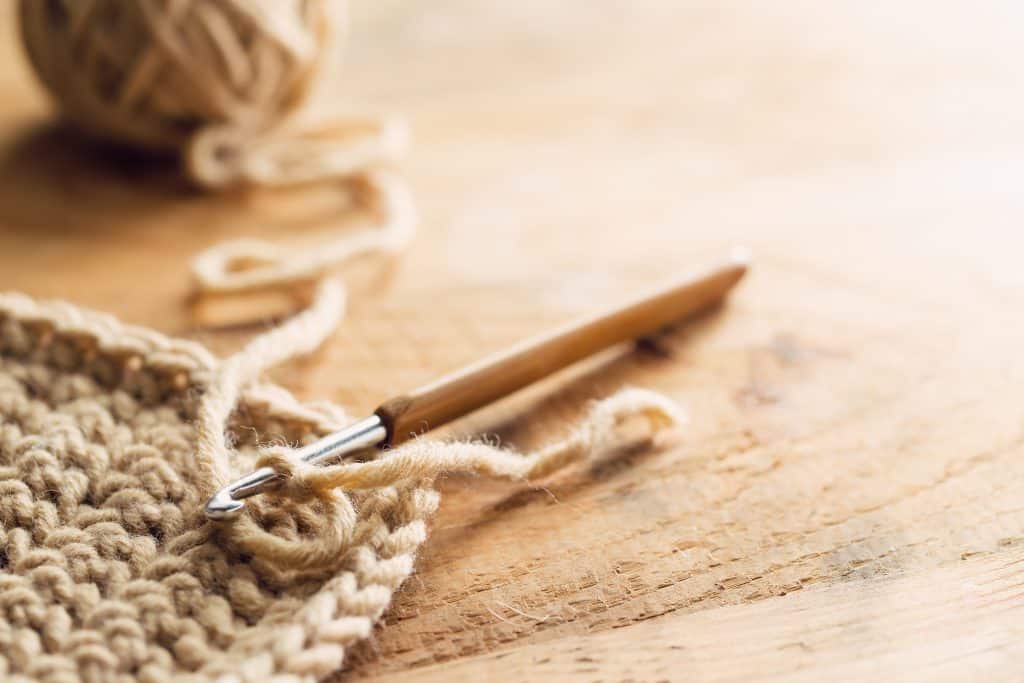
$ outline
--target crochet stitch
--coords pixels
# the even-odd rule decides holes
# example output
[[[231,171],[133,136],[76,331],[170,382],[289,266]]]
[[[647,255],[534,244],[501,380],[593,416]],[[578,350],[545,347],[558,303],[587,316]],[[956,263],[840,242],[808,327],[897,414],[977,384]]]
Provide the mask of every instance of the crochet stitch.
[[[13,682],[34,681],[317,681],[341,668],[347,648],[367,635],[413,567],[414,554],[426,537],[426,521],[439,504],[432,477],[454,469],[511,477],[541,476],[610,442],[618,423],[633,413],[645,414],[654,429],[673,420],[672,406],[655,395],[635,389],[598,404],[571,438],[526,458],[482,446],[414,441],[352,471],[343,463],[324,470],[324,480],[302,481],[321,473],[289,472],[288,449],[261,450],[259,437],[292,444],[308,443],[345,424],[349,418],[336,406],[303,406],[283,389],[257,382],[260,368],[304,349],[267,353],[267,348],[300,330],[326,333],[337,320],[338,289],[329,280],[311,310],[253,343],[234,358],[220,361],[198,344],[174,339],[66,304],[38,302],[20,295],[0,295],[0,679]],[[259,460],[275,461],[293,478],[282,494],[254,497],[241,520],[228,524],[209,523],[200,512],[206,496],[226,478],[251,470]],[[354,485],[344,492],[333,488],[344,482]]]
[[[59,304],[38,304],[21,296],[0,297],[0,636],[0,677],[12,681],[315,680],[339,668],[347,645],[366,636],[399,584],[408,576],[416,549],[425,537],[424,519],[437,507],[437,493],[415,481],[348,496],[346,538],[324,537],[338,511],[324,510],[325,502],[259,501],[248,516],[250,536],[283,546],[313,541],[334,546],[337,553],[314,569],[285,569],[266,556],[252,556],[238,527],[207,523],[198,511],[211,484],[194,464],[197,399],[217,375],[218,363],[204,348]],[[282,390],[263,387],[247,392],[229,425],[240,470],[251,466],[258,446],[245,426],[295,442],[309,441],[338,427],[339,413],[302,407]]]

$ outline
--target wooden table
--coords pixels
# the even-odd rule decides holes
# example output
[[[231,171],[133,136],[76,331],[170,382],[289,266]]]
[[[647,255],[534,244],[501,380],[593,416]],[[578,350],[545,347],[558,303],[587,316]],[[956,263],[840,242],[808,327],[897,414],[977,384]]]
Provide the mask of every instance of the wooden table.
[[[523,449],[560,435],[588,401],[629,383],[665,391],[688,409],[693,422],[674,447],[607,460],[534,489],[453,477],[414,578],[397,594],[384,626],[353,657],[347,678],[381,681],[528,680],[964,679],[1019,680],[1024,669],[1024,239],[1024,108],[1019,4],[852,1],[586,2],[404,1],[359,3],[342,96],[406,113],[417,140],[403,170],[415,188],[423,220],[417,244],[388,276],[356,278],[354,310],[326,349],[276,375],[304,397],[334,399],[358,411],[475,357],[715,258],[736,242],[752,248],[756,268],[726,308],[635,353],[623,353],[460,423],[461,434],[492,432]],[[331,191],[212,196],[194,193],[172,174],[100,158],[49,125],[48,107],[24,66],[6,15],[0,43],[0,270],[3,287],[65,298],[230,351],[252,332],[197,332],[185,306],[188,260],[197,250],[234,235],[288,238],[330,227]]]

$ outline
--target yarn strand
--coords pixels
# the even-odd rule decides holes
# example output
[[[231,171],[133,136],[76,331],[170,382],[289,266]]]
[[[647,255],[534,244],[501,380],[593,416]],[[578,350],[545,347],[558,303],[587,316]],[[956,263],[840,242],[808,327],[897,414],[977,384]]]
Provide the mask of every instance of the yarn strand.
[[[197,463],[208,472],[208,489],[204,494],[210,494],[228,481],[230,469],[226,424],[238,401],[242,390],[258,378],[265,370],[293,357],[311,352],[319,346],[336,327],[344,315],[346,302],[345,290],[340,281],[334,278],[329,278],[321,282],[312,305],[282,325],[254,339],[245,348],[221,363],[214,379],[202,397],[196,422]]]
[[[412,240],[417,220],[413,201],[404,182],[395,174],[381,170],[367,171],[363,177],[364,191],[379,217],[379,226],[358,233],[340,236],[307,249],[298,249],[267,241],[248,239],[222,242],[200,253],[193,261],[192,268],[199,289],[204,292],[235,292],[274,286],[285,286],[313,279],[359,255],[370,253],[397,253]]]
[[[405,480],[430,480],[444,473],[470,473],[493,478],[528,481],[543,479],[573,463],[604,452],[622,442],[621,427],[633,418],[642,418],[646,424],[646,437],[651,438],[665,430],[685,423],[685,416],[675,404],[662,395],[648,390],[628,388],[593,404],[587,414],[568,437],[527,455],[523,455],[479,442],[463,443],[417,439],[384,453],[380,458],[366,462],[347,462],[331,466],[316,466],[296,460],[286,449],[271,449],[262,454],[257,465],[273,468],[286,479],[286,492],[299,498],[312,494],[322,496],[336,489],[351,490],[370,489],[394,485]]]

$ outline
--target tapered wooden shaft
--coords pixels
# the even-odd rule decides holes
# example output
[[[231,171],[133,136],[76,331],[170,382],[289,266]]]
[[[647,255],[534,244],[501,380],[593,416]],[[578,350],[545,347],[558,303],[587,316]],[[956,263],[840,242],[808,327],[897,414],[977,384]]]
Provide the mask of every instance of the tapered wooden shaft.
[[[375,411],[388,430],[387,443],[393,445],[430,430],[477,409],[608,347],[653,333],[704,309],[718,301],[741,279],[748,267],[745,259],[735,258],[728,263],[704,273],[690,277],[608,312],[569,325],[541,337],[529,340],[499,354],[492,356],[413,391],[385,402]]]
[[[571,324],[542,337],[521,344],[501,354],[493,356],[410,393],[387,401],[372,415],[300,449],[297,457],[306,463],[317,464],[363,449],[397,444],[417,434],[425,432],[514,392],[575,362],[613,345],[650,334],[699,311],[720,300],[743,276],[747,268],[745,259],[735,258],[729,263],[698,276],[688,278],[604,314]],[[221,520],[237,517],[244,506],[244,499],[277,486],[282,478],[273,468],[263,467],[223,487],[212,496],[205,506],[205,513],[210,519]]]

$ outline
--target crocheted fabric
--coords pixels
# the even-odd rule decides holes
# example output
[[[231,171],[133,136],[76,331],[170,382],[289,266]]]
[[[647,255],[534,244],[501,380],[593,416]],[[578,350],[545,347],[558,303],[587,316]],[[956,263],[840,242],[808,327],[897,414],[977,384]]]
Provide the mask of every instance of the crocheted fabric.
[[[263,495],[251,500],[244,525],[208,523],[199,511],[211,487],[194,468],[196,406],[220,365],[204,348],[62,304],[42,304],[20,296],[0,295],[0,679],[7,681],[316,681],[341,667],[346,647],[366,636],[412,568],[414,554],[425,537],[425,520],[437,507],[438,495],[420,480],[354,493],[331,500],[293,501]],[[257,456],[256,433],[290,444],[305,443],[339,427],[347,418],[331,406],[303,406],[277,387],[256,386],[246,389],[228,428],[238,459],[230,465],[238,474],[250,470]],[[317,561],[282,563],[292,549],[307,557],[310,543],[322,549]]]

